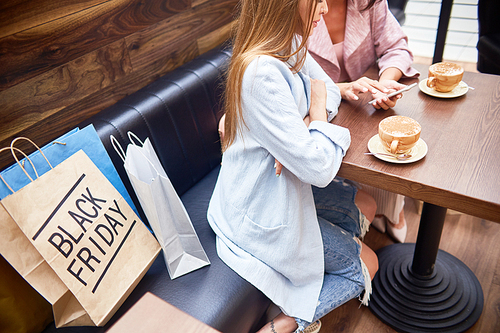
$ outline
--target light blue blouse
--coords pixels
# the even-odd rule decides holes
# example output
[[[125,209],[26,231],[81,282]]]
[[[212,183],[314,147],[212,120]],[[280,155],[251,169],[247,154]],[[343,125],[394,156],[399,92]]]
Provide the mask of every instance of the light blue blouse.
[[[317,218],[311,186],[325,187],[332,181],[350,144],[350,134],[348,129],[324,122],[314,121],[307,128],[303,120],[309,111],[311,89],[310,78],[320,79],[326,82],[328,98],[327,105],[330,120],[336,115],[341,98],[338,88],[308,53],[306,61],[299,73],[294,74],[286,63],[269,56],[261,56],[253,60],[245,71],[242,84],[242,108],[245,124],[241,133],[223,155],[221,170],[209,206],[207,218],[217,237],[217,251],[221,259],[236,272],[263,292],[289,316],[312,321],[324,277],[323,245]],[[280,177],[276,177],[274,168],[275,158],[282,163],[284,168]]]

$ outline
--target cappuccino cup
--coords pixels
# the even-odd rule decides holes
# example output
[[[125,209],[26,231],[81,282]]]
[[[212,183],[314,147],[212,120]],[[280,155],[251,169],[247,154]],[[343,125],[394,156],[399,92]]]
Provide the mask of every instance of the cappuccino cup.
[[[427,86],[439,92],[444,92],[444,93],[452,91],[461,81],[463,77],[464,69],[459,65],[454,63],[448,62],[440,62],[434,64],[429,67],[429,72],[427,82]]]
[[[401,154],[406,153],[415,146],[420,137],[421,127],[417,121],[409,117],[403,116],[391,116],[382,120],[379,124],[379,137],[386,150],[394,154]]]

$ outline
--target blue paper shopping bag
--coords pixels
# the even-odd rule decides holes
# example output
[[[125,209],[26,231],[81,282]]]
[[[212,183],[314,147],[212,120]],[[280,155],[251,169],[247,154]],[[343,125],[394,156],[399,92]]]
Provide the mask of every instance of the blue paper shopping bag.
[[[41,148],[51,165],[54,167],[68,158],[78,151],[83,150],[86,154],[128,203],[137,215],[137,210],[130,196],[125,187],[92,124],[91,124],[82,129],[75,128],[57,139]],[[1,172],[0,175],[4,178],[6,183],[16,192],[31,182],[19,164],[15,163]],[[33,163],[39,176],[42,175],[51,169],[40,152],[37,150],[29,156]],[[20,161],[32,179],[38,178],[30,163],[24,159]],[[11,191],[4,182],[0,181],[0,200],[13,193]]]
[[[0,200],[0,254],[43,296],[52,304],[56,326],[104,326],[143,277],[161,250],[159,244],[117,190],[81,149],[74,154],[13,193]]]

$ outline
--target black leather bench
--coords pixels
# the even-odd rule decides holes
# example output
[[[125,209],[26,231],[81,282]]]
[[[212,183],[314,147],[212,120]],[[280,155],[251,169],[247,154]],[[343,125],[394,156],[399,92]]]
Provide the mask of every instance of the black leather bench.
[[[218,121],[222,115],[221,95],[223,90],[223,76],[231,53],[229,49],[221,47],[204,54],[182,66],[82,123],[80,129],[92,122],[105,146],[116,168],[138,208],[139,204],[123,167],[123,162],[113,148],[109,139],[110,135],[115,136],[124,148],[128,144],[127,131],[132,131],[143,140],[149,137],[171,181],[185,205],[201,242],[210,260],[210,265],[171,281],[161,254],[132,293],[105,327],[75,327],[56,329],[53,324],[43,332],[104,332],[137,301],[148,291],[221,332],[252,332],[258,330],[265,322],[266,311],[271,303],[269,299],[225,265],[216,254],[215,236],[206,219],[207,208],[217,177],[221,159],[220,143],[217,129]],[[146,221],[141,210],[140,216]]]
[[[498,22],[500,15],[500,2],[497,0],[479,0],[478,5],[479,38],[477,43],[478,57],[477,68],[479,72],[500,75],[500,22]]]

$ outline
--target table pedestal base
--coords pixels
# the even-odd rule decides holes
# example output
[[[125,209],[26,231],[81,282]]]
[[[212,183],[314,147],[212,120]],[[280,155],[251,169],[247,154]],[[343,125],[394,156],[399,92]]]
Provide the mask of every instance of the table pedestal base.
[[[377,251],[379,262],[379,270],[373,281],[373,291],[370,302],[370,308],[375,315],[388,325],[399,331],[406,332],[463,332],[474,325],[479,318],[482,311],[484,299],[481,285],[472,271],[458,259],[445,251],[439,250],[432,275],[426,276],[420,276],[412,273],[412,264],[415,248],[415,244],[406,243],[389,245]]]

